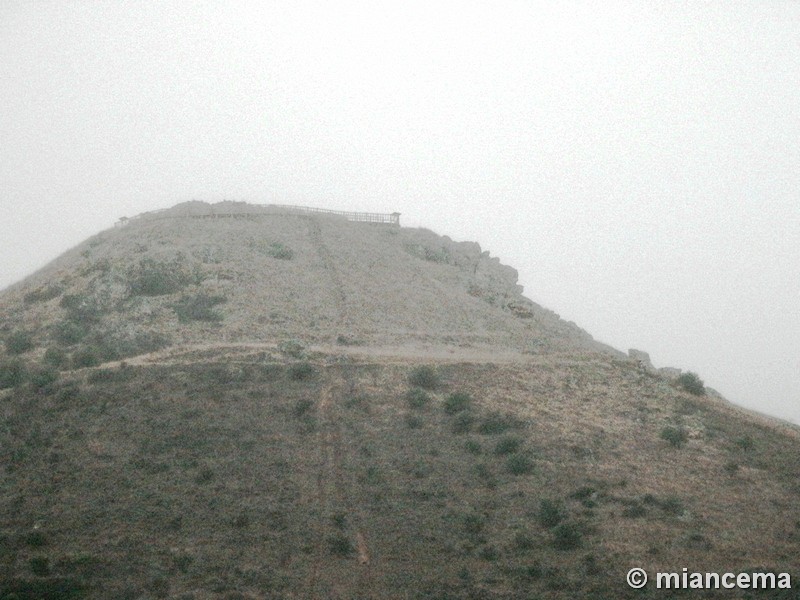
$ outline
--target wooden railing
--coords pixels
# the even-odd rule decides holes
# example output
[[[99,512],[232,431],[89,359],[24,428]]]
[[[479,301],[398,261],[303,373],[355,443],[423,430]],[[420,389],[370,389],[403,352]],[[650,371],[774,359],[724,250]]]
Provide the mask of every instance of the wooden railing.
[[[306,214],[310,213],[327,214],[340,216],[350,221],[383,224],[399,225],[400,213],[377,213],[334,210],[292,205],[252,205],[238,206],[232,210],[227,210],[211,205],[188,208],[185,212],[171,209],[163,209],[141,213],[131,218],[122,217],[115,223],[115,227],[125,226],[136,220],[147,219],[187,218],[185,217],[200,218],[237,217],[253,215],[266,215],[285,212]]]
[[[400,213],[375,213],[333,210],[302,206],[286,205],[266,205],[292,212],[332,214],[345,217],[348,221],[392,224],[399,225],[399,221]]]

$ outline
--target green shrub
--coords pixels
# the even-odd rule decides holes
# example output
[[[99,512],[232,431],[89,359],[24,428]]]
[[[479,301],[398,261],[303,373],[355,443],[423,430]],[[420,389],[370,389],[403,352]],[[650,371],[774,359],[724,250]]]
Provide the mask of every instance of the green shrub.
[[[582,544],[582,532],[577,524],[568,522],[560,524],[553,529],[553,547],[559,550],[567,551],[579,548]]]
[[[465,444],[465,448],[467,452],[472,453],[470,454],[478,455],[482,453],[482,447],[481,443],[477,440],[473,439],[469,439]]]
[[[665,426],[661,432],[660,437],[665,440],[674,447],[680,447],[685,444],[688,439],[688,433],[685,428],[678,426]]]
[[[746,435],[736,439],[734,443],[735,443],[736,447],[746,452],[749,452],[755,449],[756,445],[755,441],[750,435]]]
[[[0,363],[0,389],[15,387],[19,386],[26,381],[28,374],[25,364],[19,360],[13,360]]]
[[[129,291],[131,295],[150,296],[157,296],[175,293],[192,283],[196,284],[202,282],[202,275],[195,273],[190,273],[181,256],[171,261],[156,261],[151,258],[145,258],[141,260],[138,266],[129,271]]]
[[[500,556],[499,552],[496,547],[490,545],[485,546],[479,551],[478,556],[482,559],[486,561],[492,562],[497,560]]]
[[[315,369],[311,364],[306,362],[294,363],[289,367],[288,372],[290,379],[297,381],[309,379],[315,375]]]
[[[68,402],[76,399],[80,393],[80,389],[79,385],[73,382],[69,382],[60,386],[56,393],[56,399],[60,402]]]
[[[47,545],[47,536],[43,531],[39,530],[34,530],[25,535],[23,539],[24,543],[29,546],[33,548],[40,548]]]
[[[296,359],[303,359],[306,355],[304,346],[299,342],[295,340],[285,340],[287,341],[280,342],[277,349],[284,354]]]
[[[445,413],[452,415],[469,408],[471,404],[471,398],[468,394],[460,392],[456,392],[448,395],[444,403],[444,409]]]
[[[43,360],[44,363],[54,368],[59,368],[65,365],[67,361],[67,356],[63,349],[55,347],[52,347],[47,349],[44,355]]]
[[[271,257],[278,259],[285,260],[291,260],[294,254],[292,250],[288,247],[281,243],[276,242],[269,245],[266,250],[266,254]]]
[[[519,453],[510,456],[506,461],[505,465],[508,472],[514,475],[522,475],[531,473],[534,469],[534,464],[530,457],[525,454]]]
[[[63,296],[59,305],[67,311],[66,319],[75,323],[82,324],[92,324],[98,321],[102,316],[104,311],[97,300],[85,294],[69,294]]]
[[[171,306],[182,324],[193,321],[217,322],[223,320],[223,315],[218,311],[214,309],[215,306],[226,301],[226,298],[219,296],[210,296],[202,293],[190,296],[184,296],[176,303]]]
[[[538,544],[535,538],[526,532],[518,532],[514,537],[512,541],[512,546],[516,551],[523,552],[537,548]]]
[[[476,535],[481,533],[485,527],[486,523],[486,520],[483,516],[476,513],[470,513],[463,516],[463,527],[465,532],[469,535]]]
[[[680,375],[677,380],[678,384],[686,391],[694,395],[701,396],[706,393],[703,381],[699,377],[698,375],[692,372],[688,372]]]
[[[91,384],[106,383],[115,383],[127,381],[131,379],[135,376],[135,370],[128,368],[121,368],[119,369],[99,369],[90,373],[87,378],[87,382]]]
[[[506,455],[515,453],[521,448],[523,441],[521,438],[514,436],[506,436],[499,440],[496,445],[494,451],[495,455]]]
[[[405,420],[406,426],[410,429],[418,429],[422,427],[423,423],[422,419],[418,415],[409,414],[405,416]]]
[[[498,484],[498,480],[487,463],[478,463],[473,467],[472,471],[482,484],[484,486],[488,489],[496,489]]]
[[[30,333],[22,331],[17,331],[8,336],[5,341],[5,348],[8,353],[17,355],[22,354],[34,348],[34,345],[32,337]]]
[[[681,499],[675,496],[670,496],[658,502],[659,506],[664,513],[673,516],[679,516],[685,513],[685,508]]]
[[[52,299],[58,296],[63,292],[62,288],[56,285],[49,284],[43,287],[25,294],[23,298],[24,303],[27,305],[35,303],[42,302]]]
[[[51,368],[44,367],[35,369],[29,374],[29,380],[32,386],[36,389],[43,389],[54,383],[59,377],[59,372]]]
[[[429,366],[419,366],[417,367],[413,368],[409,376],[409,381],[412,385],[429,390],[435,389],[439,384],[439,378],[438,374],[434,368]]]
[[[726,473],[731,476],[735,475],[740,469],[740,465],[735,461],[729,461],[723,467]]]
[[[463,434],[469,432],[471,429],[475,419],[471,413],[467,411],[463,411],[456,415],[452,422],[451,427],[452,432],[456,434]]]
[[[593,486],[582,486],[570,494],[570,498],[577,500],[588,508],[594,507],[596,503],[595,498],[597,498],[598,492]]]
[[[540,503],[538,514],[538,520],[542,526],[549,529],[561,523],[565,517],[563,506],[560,502],[547,499],[543,499]]]
[[[50,573],[50,567],[48,558],[43,556],[30,557],[29,564],[32,573],[37,576],[43,577],[47,577]]]
[[[292,409],[292,415],[296,418],[302,418],[311,410],[314,405],[314,401],[310,399],[304,399],[306,398],[297,400]]]
[[[170,345],[171,341],[167,336],[152,332],[139,332],[131,336],[98,332],[86,339],[87,345],[93,346],[100,359],[104,361],[117,360],[127,357],[155,351]]]
[[[2,582],[0,589],[3,600],[76,600],[85,596],[86,584],[72,577],[48,577],[30,579],[10,578]]]
[[[76,322],[72,320],[65,320],[56,324],[53,331],[54,339],[60,344],[66,346],[70,346],[78,343],[84,339],[89,333],[89,329],[84,323]]]
[[[409,407],[416,409],[424,407],[429,401],[430,397],[422,388],[414,387],[407,392],[406,397]]]
[[[339,557],[349,557],[354,553],[355,549],[352,543],[348,537],[342,533],[337,533],[332,535],[328,536],[327,540],[330,553]]]
[[[519,428],[524,424],[516,417],[510,414],[505,414],[495,411],[488,414],[483,420],[478,427],[478,433],[485,435],[494,435],[504,433],[512,429]]]
[[[89,346],[82,346],[74,351],[71,358],[72,367],[77,369],[78,368],[93,367],[99,365],[101,361],[101,354],[96,347]]]
[[[647,509],[643,505],[638,502],[632,502],[623,510],[622,515],[628,518],[639,518],[644,517],[647,513]]]

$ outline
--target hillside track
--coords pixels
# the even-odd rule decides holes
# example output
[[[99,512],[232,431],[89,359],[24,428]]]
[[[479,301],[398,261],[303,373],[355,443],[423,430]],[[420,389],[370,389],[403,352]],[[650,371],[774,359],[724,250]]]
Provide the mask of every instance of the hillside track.
[[[338,321],[337,325],[342,328],[342,331],[350,331],[351,329],[347,307],[348,301],[347,294],[336,266],[336,261],[333,255],[323,240],[323,235],[321,229],[319,219],[308,218],[309,235],[313,246],[316,251],[325,272],[329,277],[338,315]]]
[[[351,512],[356,500],[344,472],[345,450],[337,410],[344,397],[345,384],[337,375],[325,373],[331,380],[327,381],[321,392],[317,408],[318,413],[316,495],[315,502],[318,508],[318,520],[314,527],[316,536],[313,562],[305,587],[304,597],[310,599],[326,598],[343,600],[352,598],[367,599],[374,597],[372,571],[366,538],[359,524],[358,515]],[[323,565],[329,564],[334,541],[345,539],[354,552],[341,551],[335,574],[323,569]],[[343,518],[349,526],[344,530],[341,523],[336,521],[336,517]]]

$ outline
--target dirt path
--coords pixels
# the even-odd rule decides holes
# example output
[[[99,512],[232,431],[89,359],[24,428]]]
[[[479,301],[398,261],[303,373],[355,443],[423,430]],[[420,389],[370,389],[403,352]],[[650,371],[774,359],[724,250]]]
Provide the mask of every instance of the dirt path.
[[[482,348],[468,348],[448,346],[438,346],[425,344],[415,345],[401,345],[348,346],[330,345],[312,345],[306,348],[306,352],[312,357],[316,354],[332,356],[344,356],[386,364],[397,363],[417,363],[427,361],[447,363],[467,362],[472,363],[537,363],[552,362],[557,355],[527,355],[514,350]],[[187,364],[199,360],[197,354],[205,352],[225,353],[227,359],[235,359],[238,354],[243,358],[247,357],[249,352],[262,351],[280,354],[279,345],[273,342],[210,342],[208,343],[179,345],[119,360],[106,362],[94,368],[117,368],[124,363],[133,366]]]
[[[367,540],[360,526],[358,515],[352,512],[354,500],[352,491],[344,474],[344,448],[339,421],[336,414],[337,408],[344,396],[344,382],[337,380],[327,382],[320,394],[318,409],[319,427],[317,437],[318,467],[315,503],[319,509],[319,519],[315,526],[316,541],[312,564],[306,586],[305,598],[347,598],[356,597],[365,599],[373,597],[372,575]],[[339,537],[349,538],[348,531],[354,531],[355,556],[335,556],[330,547],[330,540]],[[345,529],[333,519],[333,515],[345,515],[349,527]],[[338,562],[337,571],[332,577],[331,565]]]

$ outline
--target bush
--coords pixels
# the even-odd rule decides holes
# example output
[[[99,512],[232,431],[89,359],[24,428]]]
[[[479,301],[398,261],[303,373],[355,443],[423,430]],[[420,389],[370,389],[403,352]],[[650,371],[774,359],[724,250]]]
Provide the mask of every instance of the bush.
[[[582,544],[582,532],[576,523],[563,523],[553,528],[553,547],[559,550],[573,550],[579,548]]]
[[[306,357],[304,346],[299,342],[295,340],[287,340],[279,343],[278,348],[279,351],[293,358],[302,359]]]
[[[62,293],[63,289],[56,285],[48,284],[48,285],[28,293],[24,296],[23,300],[26,305],[46,301],[54,298],[58,296]]]
[[[288,372],[290,379],[297,381],[309,379],[315,374],[315,369],[310,363],[304,362],[293,364],[289,367]]]
[[[36,389],[42,389],[49,386],[59,379],[59,372],[51,368],[38,368],[30,373],[29,378],[31,385]]]
[[[61,348],[53,347],[47,349],[42,360],[45,364],[54,368],[59,368],[65,365],[67,361],[67,355]]]
[[[284,260],[291,260],[293,257],[293,252],[290,248],[286,246],[281,243],[276,242],[269,245],[266,249],[266,254],[273,258]]]
[[[35,556],[30,558],[29,563],[31,571],[34,575],[42,577],[47,577],[50,573],[50,567],[48,558],[43,556]]]
[[[314,405],[314,401],[309,399],[299,399],[295,404],[292,409],[292,413],[295,418],[302,418],[311,410]]]
[[[512,545],[515,550],[523,552],[537,548],[538,546],[537,540],[531,535],[525,532],[518,532],[514,537],[512,541]]]
[[[680,375],[677,380],[678,384],[686,391],[694,395],[701,396],[706,393],[703,381],[699,377],[698,375],[692,372],[688,372]]]
[[[506,470],[513,475],[522,475],[531,473],[533,471],[534,467],[533,461],[526,454],[512,454],[506,461]]]
[[[420,429],[423,425],[423,421],[419,416],[411,414],[405,415],[405,420],[406,426],[410,429]]]
[[[226,301],[226,298],[219,296],[211,296],[204,294],[199,294],[191,296],[184,296],[176,303],[171,306],[178,317],[179,322],[184,323],[195,321],[217,322],[223,320],[223,315],[214,309],[215,306]]]
[[[89,331],[85,324],[71,320],[64,320],[55,325],[53,333],[55,339],[60,345],[69,346],[79,343],[88,335]]]
[[[735,440],[735,445],[740,449],[746,452],[754,450],[756,446],[755,440],[749,435],[745,435]]]
[[[463,525],[465,533],[469,535],[476,535],[481,533],[486,525],[486,521],[484,517],[475,513],[470,513],[463,516]]]
[[[96,347],[85,346],[76,350],[72,355],[72,367],[77,369],[78,368],[93,367],[99,365],[101,361],[101,354]]]
[[[506,436],[498,441],[493,452],[497,455],[505,455],[512,454],[518,451],[522,445],[523,441],[521,438],[514,436]]]
[[[470,439],[465,443],[465,447],[466,451],[474,455],[478,455],[482,453],[482,446],[480,442],[474,439]]]
[[[409,376],[409,381],[412,385],[429,390],[435,389],[439,384],[439,378],[435,368],[428,366],[419,366],[412,369],[412,370]]]
[[[406,395],[409,407],[416,409],[424,407],[429,401],[430,397],[423,389],[415,387],[408,391]]]
[[[202,282],[202,276],[188,272],[181,257],[168,262],[164,261],[158,262],[151,258],[145,258],[141,260],[138,266],[129,272],[129,291],[131,295],[152,296],[168,295],[179,291],[191,283],[198,283]]]
[[[27,369],[24,364],[19,360],[12,360],[0,364],[0,389],[15,387],[19,386],[26,381],[28,374]]]
[[[88,338],[102,360],[114,360],[155,351],[170,345],[171,339],[161,334],[150,332],[139,332],[131,337],[99,333]]]
[[[327,541],[331,554],[341,557],[348,557],[352,555],[355,550],[352,543],[348,537],[341,533],[329,535]]]
[[[469,408],[471,404],[471,398],[468,394],[460,392],[456,392],[450,394],[446,399],[444,403],[444,409],[445,413],[452,415]]]
[[[456,434],[463,434],[469,432],[474,422],[474,416],[468,412],[464,411],[457,415],[454,419],[451,426],[452,432]]]
[[[622,515],[629,518],[639,518],[644,517],[647,513],[647,509],[643,505],[638,502],[633,502],[623,510]]]
[[[685,444],[688,439],[688,434],[684,427],[670,426],[665,426],[661,432],[660,437],[665,440],[674,447],[680,447]]]
[[[538,520],[542,526],[549,529],[561,523],[565,517],[561,503],[547,499],[541,500],[538,515]]]
[[[87,382],[91,384],[106,383],[116,383],[128,381],[134,377],[136,373],[133,369],[127,368],[121,368],[119,369],[99,369],[92,372],[87,376]]]
[[[62,297],[59,305],[67,311],[67,320],[80,324],[94,323],[102,317],[103,309],[95,299],[85,294],[69,294]]]
[[[523,424],[518,418],[513,415],[500,413],[495,411],[488,414],[481,423],[478,428],[479,433],[485,435],[494,435],[504,433],[511,429],[520,428]]]
[[[23,331],[18,331],[9,335],[5,342],[6,351],[10,354],[22,354],[32,349],[34,346],[31,334]]]

